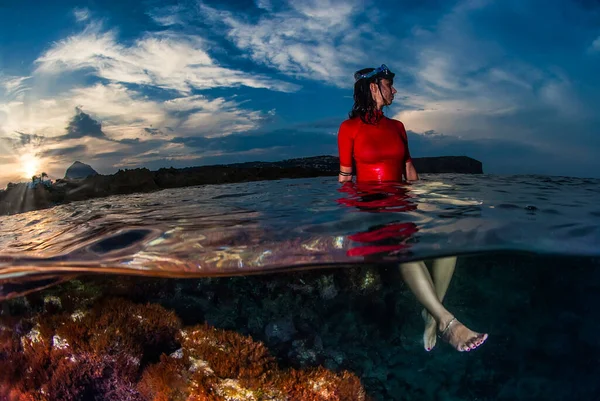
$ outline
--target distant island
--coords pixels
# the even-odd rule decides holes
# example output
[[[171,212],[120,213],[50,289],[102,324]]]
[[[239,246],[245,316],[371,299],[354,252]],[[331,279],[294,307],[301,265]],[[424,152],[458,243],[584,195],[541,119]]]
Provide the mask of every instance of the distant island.
[[[182,168],[162,168],[156,171],[140,168],[128,170],[121,170],[111,175],[100,175],[90,166],[78,161],[68,168],[64,179],[59,179],[49,185],[37,185],[37,183],[10,183],[5,190],[0,190],[0,215],[14,214],[51,207],[61,204],[113,195],[149,192],[164,189],[191,186],[293,178],[307,178],[325,176],[337,176],[339,169],[339,158],[334,156],[317,156],[313,157],[291,159],[275,162],[252,162]],[[440,173],[483,174],[482,162],[465,156],[440,157],[413,158],[415,166],[419,174]]]

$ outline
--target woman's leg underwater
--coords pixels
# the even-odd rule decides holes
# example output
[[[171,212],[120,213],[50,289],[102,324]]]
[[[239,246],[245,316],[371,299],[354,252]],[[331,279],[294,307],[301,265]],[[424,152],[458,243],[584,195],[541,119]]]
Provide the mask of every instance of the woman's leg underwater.
[[[471,331],[454,318],[454,317],[442,304],[439,299],[430,274],[424,262],[420,261],[400,264],[400,270],[403,278],[417,299],[434,319],[436,329],[444,333],[444,338],[455,348],[460,351],[468,351],[477,347],[483,343],[487,338],[487,334],[482,334]],[[444,293],[448,286],[450,280],[446,280],[449,282],[445,285]],[[445,277],[441,277],[443,281]]]
[[[453,256],[452,257],[438,258],[432,261],[432,274],[435,290],[439,300],[442,302],[445,296],[455,270],[457,259],[457,257]]]
[[[442,304],[455,269],[457,258],[453,256],[454,257],[439,258],[432,260],[431,273],[434,287],[437,297]],[[436,344],[437,338],[437,323],[433,317],[428,313],[426,309],[423,309],[422,314],[425,324],[423,339],[424,347],[427,351],[431,351]]]

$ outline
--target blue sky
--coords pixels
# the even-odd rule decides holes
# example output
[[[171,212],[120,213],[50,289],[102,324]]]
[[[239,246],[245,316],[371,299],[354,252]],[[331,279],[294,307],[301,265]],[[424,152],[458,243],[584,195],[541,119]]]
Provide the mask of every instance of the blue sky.
[[[352,105],[353,71],[385,63],[397,74],[395,84],[399,94],[385,113],[406,123],[412,156],[468,155],[482,161],[487,174],[539,174],[600,177],[600,116],[600,0],[502,0],[421,1],[248,0],[232,2],[206,1],[110,1],[0,2],[0,186],[26,178],[33,170],[59,179],[74,160],[84,161],[102,173],[113,173],[119,168],[184,166],[337,154],[336,132]]]

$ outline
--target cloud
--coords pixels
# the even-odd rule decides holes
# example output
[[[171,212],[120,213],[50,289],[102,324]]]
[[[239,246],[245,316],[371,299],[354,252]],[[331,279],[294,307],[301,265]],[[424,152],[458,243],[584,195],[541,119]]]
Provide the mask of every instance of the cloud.
[[[153,20],[158,25],[166,27],[181,24],[184,22],[180,19],[179,14],[184,11],[183,7],[180,5],[174,5],[161,8],[151,9],[153,10],[148,11],[148,14]]]
[[[12,135],[15,131],[31,133],[51,138],[65,135],[65,128],[73,116],[73,110],[78,107],[82,107],[93,112],[103,122],[103,132],[114,140],[133,138],[143,132],[143,128],[154,124],[168,122],[167,114],[160,106],[161,102],[146,98],[139,93],[120,84],[97,84],[88,87],[82,86],[56,93],[47,97],[40,96],[38,88],[34,86],[26,98],[14,101],[3,103],[0,97],[0,134]]]
[[[51,99],[31,99],[27,102],[13,102],[7,105],[0,104],[0,110],[6,108],[10,117],[4,127],[12,132],[0,138],[0,154],[7,153],[15,166],[19,166],[18,155],[25,152],[36,155],[51,176],[60,176],[65,168],[76,159],[93,161],[97,171],[109,173],[115,168],[129,168],[146,166],[158,166],[158,160],[187,166],[202,159],[195,149],[183,143],[178,143],[172,138],[199,137],[221,137],[256,129],[271,117],[271,113],[244,109],[240,103],[222,98],[211,99],[201,95],[177,97],[162,101],[150,99],[137,92],[117,83],[74,88]],[[37,134],[27,134],[12,128],[27,127]],[[18,179],[3,172],[2,181]],[[9,146],[3,153],[2,145]],[[215,149],[212,154],[223,153]],[[36,110],[33,115],[27,110]],[[29,116],[20,120],[19,116]]]
[[[435,131],[466,140],[501,138],[541,149],[551,142],[553,146],[567,146],[563,127],[570,126],[569,131],[575,141],[587,137],[587,128],[582,126],[596,118],[590,105],[594,102],[584,97],[585,87],[575,72],[552,62],[542,62],[533,55],[537,49],[529,47],[529,38],[518,41],[512,30],[505,30],[499,21],[512,20],[519,26],[525,23],[526,17],[537,12],[532,5],[522,5],[514,9],[491,2],[459,1],[455,7],[426,29],[415,29],[407,42],[406,55],[414,54],[415,64],[409,69],[415,79],[399,87],[398,105],[392,106],[392,115],[404,122],[407,128],[416,132]],[[545,7],[544,12],[549,21],[559,23],[555,19],[563,18],[556,7]],[[540,29],[544,32],[553,24],[543,22]],[[580,36],[570,33],[574,41]],[[549,61],[557,59],[547,55]]]
[[[150,128],[146,127],[145,129],[144,127],[144,131],[152,135],[164,135],[164,134],[160,129],[154,128]]]
[[[90,10],[86,8],[76,8],[73,10],[73,14],[77,22],[84,22],[88,20],[90,16]]]
[[[96,157],[100,148],[105,153],[120,152],[127,160],[104,159],[100,168],[118,165],[141,166],[141,162],[169,158],[184,161],[192,151],[184,145],[168,142],[175,137],[199,136],[219,137],[256,129],[271,118],[271,113],[245,109],[240,103],[222,98],[211,99],[202,95],[177,97],[162,101],[149,99],[136,91],[115,83],[74,88],[51,99],[31,99],[27,102],[0,103],[0,110],[6,109],[8,118],[2,129],[11,133],[4,135],[10,142],[4,141],[10,148],[10,152],[20,153],[26,145],[29,150],[47,158],[48,163],[61,159],[68,163],[67,156],[76,151],[80,152],[79,158]],[[59,147],[71,148],[72,152],[60,153]],[[35,134],[23,134],[24,129]],[[77,149],[76,145],[86,145]],[[35,110],[35,115],[29,110]]]
[[[69,147],[62,147],[50,149],[40,152],[39,156],[43,158],[51,157],[72,158],[74,159],[76,156],[85,155],[88,150],[86,145],[79,144],[81,145],[76,145]]]
[[[118,83],[147,85],[188,94],[194,89],[202,89],[245,86],[287,92],[297,90],[298,86],[257,74],[253,74],[217,65],[207,52],[207,44],[200,36],[169,31],[155,32],[148,32],[130,46],[119,44],[116,30],[103,30],[102,25],[96,22],[88,25],[83,32],[57,42],[36,60],[36,74],[57,75],[80,70],[89,71],[99,77]]]
[[[250,58],[253,62],[273,68],[282,73],[295,77],[324,82],[342,87],[352,86],[352,73],[378,52],[383,50],[383,42],[392,39],[381,26],[377,26],[377,8],[366,7],[365,2],[357,0],[296,1],[292,0],[274,9],[271,3],[264,1],[257,1],[257,7],[271,11],[262,15],[256,20],[225,10],[217,9],[200,2],[199,10],[201,19],[212,24],[218,30],[225,29],[227,38],[241,51],[243,56]],[[372,41],[370,36],[378,36],[378,41]]]
[[[43,142],[45,138],[43,136],[39,136],[34,134],[28,134],[21,132],[16,131],[9,137],[0,137],[0,140],[10,143],[13,148],[16,149],[26,146],[39,146]]]
[[[255,1],[257,8],[265,10],[270,12],[273,11],[273,7],[271,1],[269,0],[255,0]]]
[[[230,160],[239,160],[234,156],[256,155],[260,154],[271,157],[271,159],[297,157],[321,154],[337,154],[337,138],[336,134],[339,127],[339,120],[328,119],[307,123],[289,125],[287,128],[259,132],[243,133],[222,137],[175,137],[172,142],[183,144],[191,149],[194,154],[204,157],[221,155],[226,157]]]
[[[82,138],[88,136],[103,139],[107,139],[106,135],[102,131],[101,124],[97,121],[91,118],[89,114],[84,113],[80,108],[76,108],[76,113],[69,123],[66,129],[67,132],[63,139],[73,139]]]
[[[24,83],[31,78],[30,76],[20,77],[4,77],[0,76],[0,87],[3,87],[5,91],[8,96],[14,96],[21,92],[25,91],[29,89]]]

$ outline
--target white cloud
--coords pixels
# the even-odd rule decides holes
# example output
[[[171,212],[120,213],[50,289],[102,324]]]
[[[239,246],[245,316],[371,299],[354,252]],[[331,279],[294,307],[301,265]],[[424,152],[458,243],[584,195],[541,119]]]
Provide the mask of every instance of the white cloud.
[[[134,90],[129,89],[122,85],[117,83],[104,85],[99,84],[89,87],[72,89],[66,96],[70,104],[81,105],[86,110],[98,116],[103,121],[103,127],[114,125],[137,125],[146,127],[163,123],[169,122],[165,112],[158,101],[147,99]]]
[[[252,74],[237,70],[221,67],[205,51],[206,43],[198,36],[166,31],[155,33],[148,33],[129,47],[118,43],[115,30],[104,31],[99,23],[89,24],[83,32],[56,43],[46,52],[36,60],[38,74],[62,74],[66,72],[80,70],[90,70],[100,77],[116,82],[149,85],[165,89],[175,90],[182,93],[188,93],[193,89],[206,89],[210,88],[244,86],[288,92],[297,90],[297,86],[257,74]]]
[[[3,87],[7,94],[11,95],[20,90],[29,89],[23,84],[32,77],[28,76],[24,77],[0,77],[0,87]]]
[[[222,136],[257,128],[265,118],[270,116],[269,112],[261,112],[242,107],[239,103],[220,98],[211,99],[200,95],[181,97],[160,101],[147,98],[136,91],[117,83],[75,88],[52,98],[32,99],[25,102],[0,103],[0,133],[11,135],[16,132],[23,132],[41,135],[50,138],[62,136],[69,121],[73,116],[75,107],[80,107],[93,118],[101,122],[103,132],[112,140],[136,139],[145,140],[156,139],[151,133],[146,132],[145,128],[154,128],[163,131],[163,140],[177,136],[204,136],[209,137]]]
[[[225,27],[227,36],[238,48],[247,53],[254,62],[274,68],[288,75],[326,82],[345,87],[352,86],[352,73],[362,66],[383,48],[383,44],[389,45],[392,40],[377,23],[376,11],[365,9],[364,1],[355,0],[351,1],[334,0],[320,1],[314,0],[308,1],[290,0],[287,8],[263,15],[255,22],[228,11],[219,10],[202,3],[199,8],[202,17],[216,26]],[[376,34],[380,40],[374,41],[365,36]]]
[[[272,5],[270,0],[255,0],[255,1],[257,8],[266,10],[267,11],[272,11],[273,9]]]
[[[4,117],[0,117],[0,135],[13,135],[17,132],[23,132],[29,134],[33,134],[52,137],[64,132],[69,116],[73,114],[74,105],[70,110],[66,108],[62,100],[52,99],[41,101],[34,99],[26,99],[28,100],[13,101],[0,103],[0,111]]]
[[[248,131],[258,128],[263,120],[269,116],[270,112],[262,112],[245,109],[242,109],[238,103],[221,98],[209,99],[200,95],[182,97],[169,100],[164,103],[165,110],[172,112],[191,112],[177,125],[172,125],[180,135],[187,136],[221,137],[229,135],[233,133]]]
[[[158,25],[165,26],[171,26],[175,25],[182,24],[182,21],[179,15],[184,9],[179,5],[174,6],[169,6],[162,8],[158,9],[154,9],[148,12],[148,14]]]
[[[199,111],[191,114],[181,126],[184,131],[191,133],[200,133],[205,137],[215,137],[226,136],[238,132],[248,131],[257,128],[262,120],[262,113],[258,112],[246,112],[239,110],[232,110],[230,111],[223,111],[217,114],[209,111]]]
[[[74,16],[77,22],[84,22],[88,20],[90,16],[90,10],[86,8],[75,8],[73,11]]]

